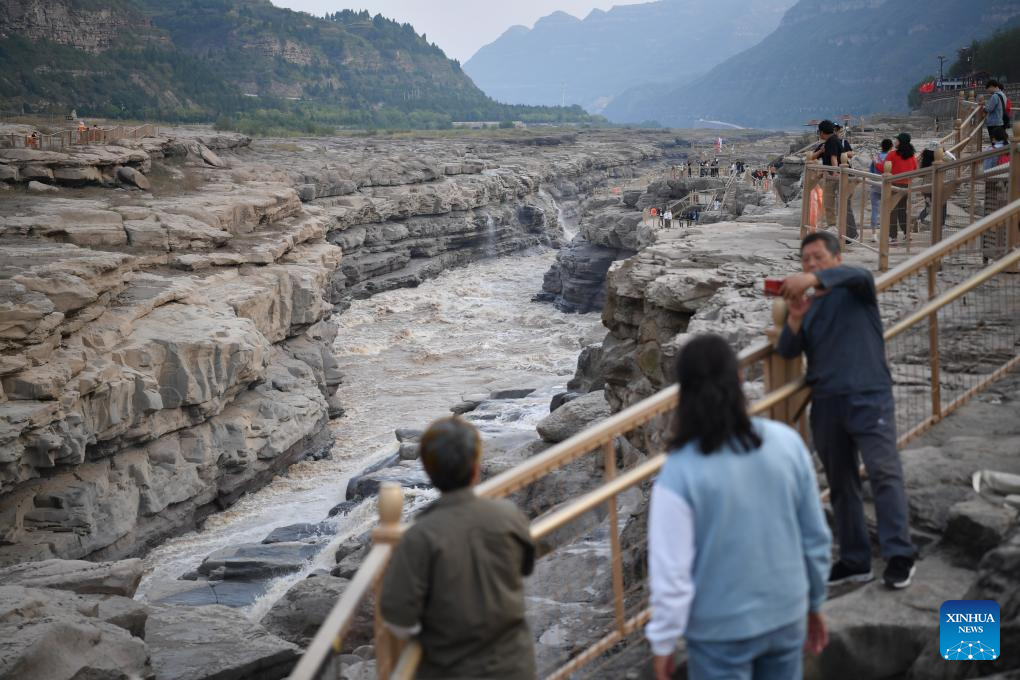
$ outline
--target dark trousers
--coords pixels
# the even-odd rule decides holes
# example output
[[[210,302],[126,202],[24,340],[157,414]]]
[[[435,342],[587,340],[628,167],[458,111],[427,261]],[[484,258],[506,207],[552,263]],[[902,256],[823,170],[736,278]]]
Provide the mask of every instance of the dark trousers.
[[[904,238],[907,236],[907,200],[906,195],[903,195],[898,203],[892,209],[891,214],[889,236],[890,239],[896,239],[898,232],[902,231]]]
[[[858,239],[859,235],[853,210],[853,191],[848,191],[845,199],[847,207],[847,218],[846,235],[852,239]]]
[[[871,565],[871,550],[863,507],[861,481],[858,470],[858,451],[867,471],[876,509],[881,556],[887,560],[894,556],[914,557],[917,553],[909,535],[909,515],[901,462],[896,445],[895,407],[890,390],[826,397],[813,397],[810,422],[815,445],[823,464],[830,488],[830,500],[835,518],[835,528],[840,547],[840,559],[850,568],[864,570]]]
[[[1004,134],[1006,131],[1006,127],[1003,125],[996,126],[987,126],[990,141],[993,145],[997,138],[1001,139],[1002,138],[1001,134],[997,136],[996,133],[997,131]]]

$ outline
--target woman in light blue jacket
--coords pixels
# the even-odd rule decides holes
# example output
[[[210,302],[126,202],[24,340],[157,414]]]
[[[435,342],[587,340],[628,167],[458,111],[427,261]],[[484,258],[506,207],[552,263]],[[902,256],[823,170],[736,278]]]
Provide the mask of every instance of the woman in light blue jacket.
[[[652,647],[657,680],[668,680],[673,670],[673,651],[680,636],[687,639],[689,680],[745,678],[757,680],[791,680],[802,677],[802,649],[818,654],[827,642],[826,626],[819,610],[825,599],[832,540],[821,507],[812,459],[798,433],[782,423],[748,416],[735,354],[720,336],[704,335],[693,338],[679,354],[680,397],[674,446],[653,487],[649,520],[649,563],[652,615],[645,634]]]

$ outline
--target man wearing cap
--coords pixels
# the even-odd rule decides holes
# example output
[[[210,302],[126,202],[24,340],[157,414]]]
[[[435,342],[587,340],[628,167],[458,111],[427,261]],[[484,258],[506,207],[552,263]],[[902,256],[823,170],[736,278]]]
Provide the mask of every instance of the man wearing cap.
[[[818,133],[822,143],[810,156],[810,160],[821,158],[823,165],[831,167],[838,167],[840,155],[842,151],[842,142],[835,133],[835,124],[829,120],[822,120],[818,126]],[[823,201],[826,222],[829,227],[837,226],[837,215],[835,198],[836,180],[830,176],[822,181]]]

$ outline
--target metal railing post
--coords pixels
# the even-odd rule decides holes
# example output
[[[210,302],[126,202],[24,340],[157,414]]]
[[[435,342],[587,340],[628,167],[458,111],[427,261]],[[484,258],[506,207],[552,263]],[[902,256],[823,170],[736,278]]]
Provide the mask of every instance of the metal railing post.
[[[846,153],[841,153],[840,158],[838,185],[837,228],[841,246],[846,243],[846,238],[849,206],[847,201],[848,195],[849,177],[846,171],[848,164]]]
[[[1013,123],[1012,130],[1013,134],[1010,143],[1010,162],[1008,196],[1008,204],[1020,200],[1020,121]],[[1012,251],[1020,246],[1020,215],[1014,215],[1007,220],[1006,227],[1006,245],[1008,250]]]
[[[623,598],[624,592],[622,566],[622,555],[620,542],[617,499],[614,495],[607,501],[608,511],[609,532],[611,552],[611,566],[613,593],[614,610],[616,626],[621,635],[625,635],[625,612]],[[607,482],[615,478],[617,474],[615,440],[612,439],[603,444],[604,472],[604,477]]]
[[[889,243],[892,208],[892,165],[891,161],[886,161],[883,168],[880,210],[879,261],[879,271],[887,271],[889,264]]]
[[[802,239],[807,235],[809,226],[812,196],[812,192],[814,188],[818,183],[818,173],[813,171],[818,167],[814,161],[805,160],[804,180],[802,184],[802,200],[801,227],[800,238]],[[810,225],[813,229],[817,227],[817,220],[815,225]]]
[[[766,393],[772,392],[800,378],[804,372],[802,357],[787,359],[773,351],[764,361],[764,381]],[[807,438],[807,425],[804,413],[806,403],[809,398],[809,393],[797,392],[788,399],[776,404],[768,410],[768,417],[775,420],[786,423],[799,430],[802,436]],[[788,312],[787,303],[781,297],[773,300],[772,311],[773,326],[764,332],[774,348],[778,343],[779,337],[785,325]]]
[[[858,227],[859,238],[864,242],[865,234],[865,224],[868,213],[867,203],[870,192],[866,179],[861,178],[859,184],[861,189],[860,208],[860,212],[861,218]]]
[[[975,117],[973,124],[978,132],[973,137],[974,147],[974,153],[980,153],[982,141],[981,129],[983,120],[980,115]],[[983,110],[985,98],[982,96],[978,101],[978,107]]]
[[[935,151],[934,168],[932,179],[931,204],[931,245],[941,241],[944,217],[942,207],[944,199],[944,182],[945,172],[942,168],[944,161],[944,151],[940,145]]]
[[[939,342],[938,313],[936,310],[928,317],[929,333],[930,398],[933,417],[940,418],[942,414],[941,403],[941,388]],[[929,301],[937,297],[937,273],[939,266],[939,262],[933,262],[927,267],[928,287],[928,295]]]
[[[982,163],[978,162],[970,162],[970,173],[969,208],[969,223],[973,223],[976,218],[976,188],[977,178],[982,169]]]
[[[401,533],[400,522],[403,505],[403,491],[398,483],[384,483],[381,487],[379,493],[378,507],[380,523],[372,535],[374,543],[395,544],[400,540]],[[377,677],[388,680],[396,664],[403,644],[388,630],[383,620],[380,607],[381,599],[382,576],[373,585],[375,604],[374,627]]]

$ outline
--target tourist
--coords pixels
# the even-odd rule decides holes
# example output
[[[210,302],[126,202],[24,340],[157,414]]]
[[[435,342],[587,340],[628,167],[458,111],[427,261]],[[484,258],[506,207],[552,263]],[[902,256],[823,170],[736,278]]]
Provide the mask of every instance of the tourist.
[[[863,509],[858,452],[867,471],[875,506],[881,555],[887,562],[883,580],[890,589],[908,587],[915,572],[916,549],[910,539],[908,506],[897,443],[895,407],[874,280],[867,269],[843,265],[838,237],[824,231],[806,236],[801,245],[803,273],[787,276],[781,289],[790,309],[776,348],[780,355],[792,360],[803,352],[807,358],[807,382],[812,391],[810,421],[813,439],[828,480],[840,552],[839,560],[832,568],[828,583],[865,582],[873,579],[868,528]],[[816,291],[811,297],[805,295],[811,287]]]
[[[664,225],[667,228],[671,228],[672,226],[673,215],[670,209],[667,207],[665,210],[663,215]]]
[[[897,175],[913,171],[918,169],[917,161],[915,157],[915,150],[911,143],[911,134],[902,131],[896,138],[895,150],[887,154],[886,161],[892,163],[892,174]],[[907,213],[909,199],[906,192],[900,193],[893,193],[893,207],[891,217],[889,240],[890,245],[897,245],[897,235],[901,229],[905,239],[908,230]],[[907,188],[910,182],[909,178],[900,180],[893,180],[894,187]]]
[[[1006,98],[1001,89],[1000,83],[996,80],[991,79],[986,82],[986,89],[988,97],[984,107],[985,122],[991,143],[994,145],[997,139],[999,130],[1005,135],[1005,113]]]
[[[846,234],[848,238],[856,240],[859,236],[853,209],[853,190],[849,189],[845,198],[847,214]],[[845,127],[838,123],[834,123],[835,134],[839,139],[841,146],[841,151],[840,162],[842,162],[845,156],[848,166],[855,153],[850,143],[845,137],[846,132]]]
[[[818,134],[822,143],[811,156],[812,159],[820,158],[824,166],[833,167],[838,167],[842,148],[841,140],[835,135],[835,125],[831,121],[825,120],[818,124]],[[834,177],[830,176],[822,180],[823,202],[826,223],[828,227],[837,227],[836,193],[837,181]]]
[[[748,416],[736,354],[720,336],[700,334],[688,342],[680,352],[677,371],[681,397],[676,413],[677,433],[651,493],[648,534],[651,619],[645,631],[653,653],[656,680],[671,678],[674,647],[681,636],[686,639],[689,679],[696,680],[743,678],[786,680],[801,678],[804,647],[816,655],[824,648],[828,636],[820,608],[825,599],[832,541],[822,510],[811,456],[798,434],[784,423]]]
[[[383,581],[379,610],[388,627],[401,639],[416,635],[424,652],[416,678],[447,679],[508,678],[516,680],[534,680],[536,673],[532,636],[526,623],[522,577],[533,572],[534,552],[527,518],[510,501],[477,498],[472,487],[480,477],[481,440],[475,427],[454,416],[433,422],[420,439],[420,459],[433,484],[441,491],[441,497],[419,515],[396,546]]]
[[[880,228],[880,218],[881,198],[882,190],[880,184],[871,186],[871,211],[872,241],[876,241],[877,237],[875,232]],[[884,166],[888,153],[893,149],[893,143],[891,139],[886,138],[881,141],[880,146],[880,151],[875,155],[869,168],[869,172],[881,175],[884,171]]]
[[[690,178],[692,177],[692,172],[693,172],[692,168],[692,164],[689,160],[687,163],[687,177]]]
[[[840,123],[834,123],[833,125],[836,134],[839,138],[842,149],[842,153],[846,153],[848,161],[854,157],[855,153],[850,143],[846,138],[846,129]]]

